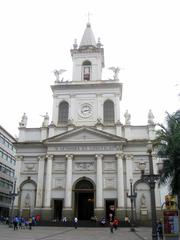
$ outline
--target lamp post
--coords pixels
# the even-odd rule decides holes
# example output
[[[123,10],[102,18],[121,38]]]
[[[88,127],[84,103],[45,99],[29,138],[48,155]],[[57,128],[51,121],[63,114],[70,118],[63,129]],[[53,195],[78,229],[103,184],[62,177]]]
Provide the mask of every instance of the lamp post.
[[[139,166],[140,169],[142,174],[141,177],[142,180],[149,183],[150,188],[151,206],[151,211],[152,229],[152,238],[153,240],[157,240],[158,239],[157,232],[157,222],[156,209],[155,192],[155,185],[156,181],[160,178],[160,175],[158,174],[154,174],[153,166],[152,155],[152,144],[150,141],[147,146],[147,150],[149,162],[149,174],[144,174],[145,167],[146,167],[145,163],[140,163]]]
[[[133,191],[133,187],[132,183],[133,185],[133,181],[134,180],[130,179],[130,194],[129,196],[127,192],[127,197],[130,198],[131,204],[131,231],[135,231],[135,230],[134,226],[135,228],[134,220],[134,210],[133,205],[134,207],[134,201],[137,196],[137,195],[136,191],[134,194]]]
[[[15,198],[19,193],[16,193],[16,180],[18,179],[14,178],[13,191],[9,193],[9,194],[11,198],[10,215],[9,213],[9,227],[12,227],[13,219],[14,206],[14,202]]]

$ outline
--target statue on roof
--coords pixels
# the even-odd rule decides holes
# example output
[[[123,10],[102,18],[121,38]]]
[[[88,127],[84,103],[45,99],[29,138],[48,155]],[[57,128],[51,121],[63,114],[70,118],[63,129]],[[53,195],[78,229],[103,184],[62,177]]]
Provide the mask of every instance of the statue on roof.
[[[27,125],[27,118],[28,120],[26,113],[24,113],[22,117],[20,124],[19,122],[19,127],[26,127]]]
[[[110,67],[109,70],[112,70],[114,74],[113,76],[114,80],[118,80],[118,78],[119,80],[118,75],[120,71],[120,68],[118,67]]]
[[[60,75],[66,71],[65,69],[61,69],[59,70],[55,70],[53,71],[56,78],[55,82],[58,83],[60,82],[59,77]]]
[[[46,113],[45,115],[41,115],[43,118],[44,116],[43,124],[42,122],[42,127],[48,127],[49,123],[49,116],[47,112]]]
[[[124,115],[125,119],[125,125],[130,125],[130,121],[131,117],[130,113],[128,111],[127,109]]]
[[[73,48],[76,49],[78,48],[77,39],[74,39],[74,41]]]
[[[150,109],[148,113],[148,124],[152,125],[153,123],[154,125],[154,116],[151,109]]]

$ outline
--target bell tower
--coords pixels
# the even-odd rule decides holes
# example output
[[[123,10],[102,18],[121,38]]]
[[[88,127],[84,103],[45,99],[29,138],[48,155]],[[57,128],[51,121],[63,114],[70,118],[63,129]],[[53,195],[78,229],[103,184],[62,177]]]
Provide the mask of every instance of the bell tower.
[[[92,31],[90,23],[87,23],[86,28],[85,30],[81,41],[79,47],[76,41],[76,39],[73,45],[73,49],[71,49],[71,53],[73,64],[73,72],[72,81],[77,82],[92,81],[96,81],[101,80],[102,76],[102,69],[104,66],[104,50],[100,41],[100,39],[99,38],[97,43],[96,43],[94,35]]]

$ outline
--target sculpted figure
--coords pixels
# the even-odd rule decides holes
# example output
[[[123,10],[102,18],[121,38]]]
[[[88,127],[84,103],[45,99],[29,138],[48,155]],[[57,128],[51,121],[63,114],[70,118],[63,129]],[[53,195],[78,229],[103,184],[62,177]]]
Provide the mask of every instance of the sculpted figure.
[[[43,127],[47,127],[49,124],[49,116],[47,112],[44,116],[43,114],[44,120],[42,124]]]
[[[154,116],[151,109],[150,109],[148,113],[148,124],[154,124]]]
[[[28,192],[25,198],[25,202],[24,200],[25,207],[30,207],[30,194]]]
[[[26,113],[24,113],[22,117],[20,124],[19,122],[19,127],[26,127],[27,125],[27,118],[28,120]]]
[[[131,116],[128,112],[128,111],[127,109],[124,115],[125,119],[125,125],[130,125],[130,122]]]
[[[141,207],[146,207],[146,198],[144,194],[141,195],[140,204],[141,202]]]
[[[55,82],[60,82],[59,77],[62,73],[66,71],[65,69],[61,69],[59,70],[55,70],[53,71],[56,78]]]
[[[120,71],[120,68],[118,67],[110,67],[109,69],[113,71],[114,75],[113,76],[114,80],[117,80],[118,79],[118,75]]]

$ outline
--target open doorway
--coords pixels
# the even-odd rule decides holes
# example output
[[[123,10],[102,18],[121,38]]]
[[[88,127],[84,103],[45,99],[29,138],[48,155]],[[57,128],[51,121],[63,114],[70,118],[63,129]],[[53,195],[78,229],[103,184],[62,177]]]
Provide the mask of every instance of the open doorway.
[[[58,199],[54,199],[54,219],[58,221],[61,221],[62,217],[62,213],[63,201]]]
[[[75,211],[77,216],[79,220],[90,220],[94,215],[94,188],[92,183],[88,180],[83,179],[78,182],[75,187]]]
[[[109,214],[111,213],[114,219],[115,213],[115,200],[113,199],[109,199],[111,200],[105,200],[106,212],[106,219],[109,220]]]

